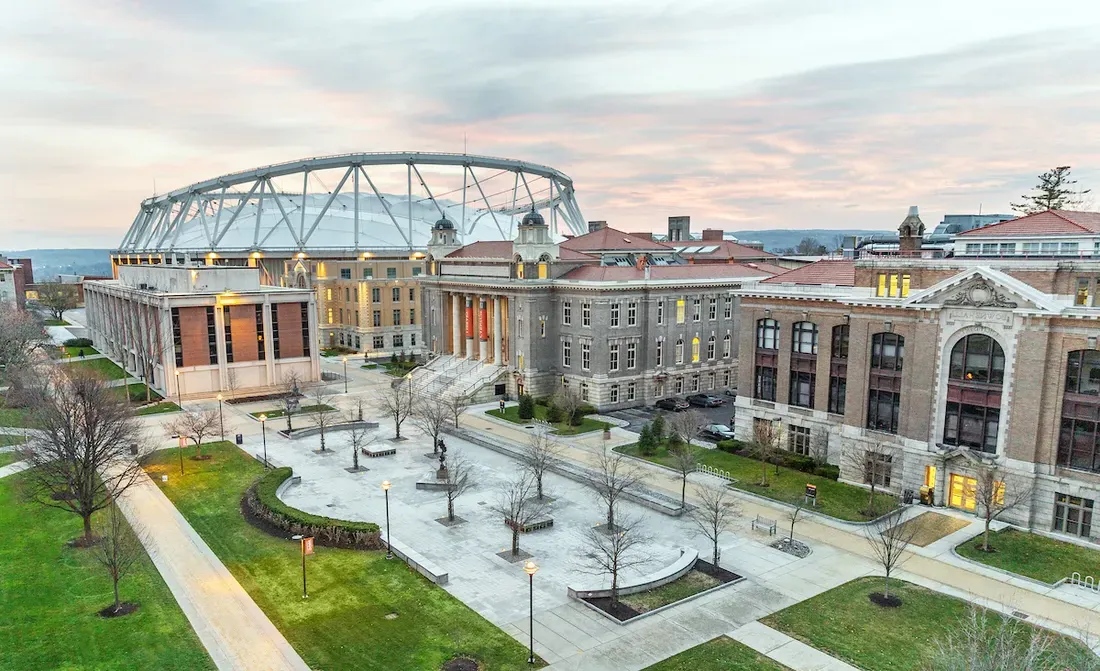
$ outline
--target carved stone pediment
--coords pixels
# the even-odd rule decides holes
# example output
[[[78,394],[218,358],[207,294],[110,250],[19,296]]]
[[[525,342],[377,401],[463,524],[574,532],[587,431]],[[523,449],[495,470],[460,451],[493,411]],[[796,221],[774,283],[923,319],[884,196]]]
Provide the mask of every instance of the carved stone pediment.
[[[1015,308],[1019,306],[1019,301],[1013,300],[1014,296],[1002,291],[990,281],[983,277],[978,277],[943,298],[941,303],[945,306],[954,306],[984,308]]]

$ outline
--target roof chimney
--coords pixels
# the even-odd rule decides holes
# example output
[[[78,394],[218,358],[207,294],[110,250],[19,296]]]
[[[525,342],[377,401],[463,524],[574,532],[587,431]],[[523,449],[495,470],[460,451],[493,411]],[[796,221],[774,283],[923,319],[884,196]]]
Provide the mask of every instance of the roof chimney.
[[[702,234],[702,241],[723,241],[724,231],[720,229],[703,229]]]
[[[690,224],[690,216],[670,216],[668,219],[668,241],[672,242],[681,241],[691,241]]]
[[[649,231],[642,232],[629,232],[628,235],[640,238],[651,241],[653,240],[653,233]]]
[[[588,221],[588,232],[591,233],[606,228],[607,224],[606,220],[598,220],[594,221]]]

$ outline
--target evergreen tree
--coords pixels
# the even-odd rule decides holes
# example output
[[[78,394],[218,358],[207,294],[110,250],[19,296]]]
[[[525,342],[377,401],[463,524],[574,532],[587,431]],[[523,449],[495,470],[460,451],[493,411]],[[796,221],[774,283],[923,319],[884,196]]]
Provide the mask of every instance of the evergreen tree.
[[[658,414],[652,422],[651,431],[652,440],[655,447],[659,447],[664,443],[666,436],[666,423],[662,414]]]
[[[1083,196],[1092,190],[1087,189],[1079,191],[1074,188],[1078,181],[1070,177],[1071,166],[1060,166],[1039,175],[1039,182],[1033,189],[1031,194],[1025,194],[1021,196],[1023,202],[1011,204],[1012,209],[1023,214],[1031,214],[1051,210],[1072,210],[1080,208],[1084,203]]]
[[[655,450],[650,423],[646,422],[642,427],[639,434],[638,443],[639,451],[644,455],[651,455]]]
[[[526,420],[534,418],[535,406],[533,398],[528,394],[524,394],[519,397],[518,412],[519,418]]]

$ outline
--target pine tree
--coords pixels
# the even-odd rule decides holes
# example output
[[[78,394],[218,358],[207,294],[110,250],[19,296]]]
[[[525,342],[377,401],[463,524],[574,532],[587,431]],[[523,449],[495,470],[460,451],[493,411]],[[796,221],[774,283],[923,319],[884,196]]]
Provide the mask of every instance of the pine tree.
[[[1021,196],[1023,202],[1011,204],[1012,210],[1026,214],[1031,214],[1051,210],[1073,210],[1082,207],[1084,201],[1082,197],[1092,191],[1088,189],[1077,191],[1074,187],[1078,182],[1070,177],[1071,166],[1060,166],[1038,176],[1039,182],[1033,189],[1032,194],[1025,194]]]
[[[638,443],[639,451],[644,455],[651,455],[655,450],[650,423],[646,422],[642,427],[639,434]]]
[[[659,447],[664,443],[665,439],[666,423],[663,415],[659,414],[652,420],[651,433],[651,437],[655,447]]]

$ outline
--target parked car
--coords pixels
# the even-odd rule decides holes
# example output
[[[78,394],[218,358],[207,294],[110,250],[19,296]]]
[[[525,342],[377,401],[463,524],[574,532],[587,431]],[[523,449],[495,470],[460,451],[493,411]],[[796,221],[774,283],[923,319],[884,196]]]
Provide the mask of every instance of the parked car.
[[[737,394],[736,389],[727,388],[723,392],[725,396],[728,396],[736,398]]]
[[[726,425],[718,424],[708,424],[700,431],[700,435],[717,440],[722,440],[733,439],[735,436],[733,429]]]
[[[674,411],[682,411],[688,409],[691,405],[686,401],[679,398],[672,397],[658,400],[655,405],[657,408]]]
[[[718,407],[724,405],[726,401],[722,397],[708,394],[696,394],[687,397],[686,400],[691,405],[702,407]]]

